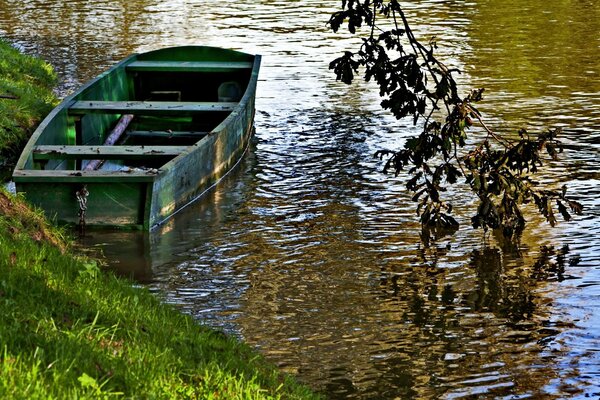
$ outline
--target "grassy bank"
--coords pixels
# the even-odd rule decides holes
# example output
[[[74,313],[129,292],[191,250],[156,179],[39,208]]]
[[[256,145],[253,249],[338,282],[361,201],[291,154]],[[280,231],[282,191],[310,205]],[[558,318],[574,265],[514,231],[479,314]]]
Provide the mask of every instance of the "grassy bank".
[[[33,129],[58,101],[52,91],[56,81],[56,76],[49,64],[36,58],[24,55],[0,38],[0,164],[11,164],[15,162]]]
[[[189,317],[180,314],[170,306],[163,304],[152,294],[110,274],[101,272],[93,260],[71,256],[59,232],[47,224],[41,214],[30,211],[20,199],[0,190],[0,398],[93,398],[117,396],[140,398],[257,399],[270,398],[315,398],[309,391],[283,376],[246,346],[219,333],[200,326]]]
[[[41,213],[32,211],[23,200],[0,189],[0,398],[31,399],[111,398],[115,397],[153,399],[189,398],[198,399],[308,399],[317,397],[263,360],[251,349],[221,333],[200,326],[191,318],[162,303],[151,293],[111,274],[102,272],[95,261],[72,253],[60,230],[50,225]],[[18,154],[28,135],[55,101],[48,86],[55,78],[48,65],[19,54],[0,41],[0,94],[8,98],[0,99],[0,155]]]

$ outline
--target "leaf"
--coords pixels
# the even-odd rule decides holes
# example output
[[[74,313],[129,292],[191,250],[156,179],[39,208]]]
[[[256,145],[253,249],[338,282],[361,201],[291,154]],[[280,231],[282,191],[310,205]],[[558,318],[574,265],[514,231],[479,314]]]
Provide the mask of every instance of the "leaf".
[[[347,11],[339,11],[334,13],[333,13],[328,23],[331,27],[334,32],[337,32],[345,19],[347,15]]]
[[[429,223],[431,215],[429,208],[427,208],[423,213],[421,216],[420,220],[423,225],[427,225]]]
[[[455,166],[451,164],[447,164],[446,167],[446,180],[451,184],[455,184],[457,181],[458,177],[462,176],[461,172]]]
[[[457,227],[460,225],[459,224],[456,220],[456,219],[449,215],[444,213],[442,213],[440,217],[443,221],[445,226],[448,227]]]
[[[569,206],[574,213],[578,215],[581,215],[583,210],[583,205],[577,201],[569,200],[568,201]]]
[[[97,390],[100,388],[96,379],[88,375],[84,372],[79,378],[78,376],[78,380],[83,388],[91,388]]]
[[[419,197],[426,191],[426,189],[422,189],[416,193],[412,198],[412,201],[418,201]]]
[[[417,181],[421,178],[422,174],[422,172],[420,172],[416,174],[407,182],[406,186],[408,190],[414,190],[418,187],[416,187]]]
[[[545,206],[546,212],[546,217],[551,226],[553,227],[556,225],[557,221],[551,206],[550,199],[547,199]]]
[[[418,113],[422,115],[425,114],[426,108],[426,99],[425,97],[421,97],[417,102],[417,109]],[[424,85],[423,88],[415,88],[418,90],[424,90]]]
[[[389,158],[386,162],[384,167],[383,169],[383,173],[385,174],[389,172],[389,168],[390,168],[392,162],[392,158]]]
[[[429,197],[427,194],[421,201],[418,205],[417,207],[416,214],[420,216],[421,208],[426,205],[429,199]]]
[[[419,142],[419,139],[414,137],[410,137],[412,138],[407,139],[404,146],[407,150],[408,149],[415,151]]]
[[[477,214],[471,218],[471,222],[472,226],[474,229],[478,229],[480,227],[484,227],[482,218]]]
[[[433,202],[439,202],[440,198],[439,196],[439,192],[435,186],[433,184],[429,183],[428,184],[428,193]]]
[[[437,98],[440,99],[444,98],[448,93],[450,90],[450,85],[446,76],[443,76],[436,87],[436,91],[435,93]]]
[[[554,160],[558,160],[558,155],[555,146],[551,143],[547,143],[546,146],[547,153],[548,153],[550,157]]]
[[[358,71],[359,62],[354,60],[353,59],[354,54],[350,52],[345,52],[344,56],[338,58],[332,61],[329,65],[329,69],[333,69],[338,79],[347,84],[351,84],[354,78],[354,72]]]
[[[473,178],[472,182],[473,188],[476,192],[479,192],[481,189],[481,181],[480,177],[478,173],[473,173]]]
[[[558,208],[559,211],[563,217],[565,221],[570,221],[571,217],[567,209],[561,201],[558,200],[556,201]]]

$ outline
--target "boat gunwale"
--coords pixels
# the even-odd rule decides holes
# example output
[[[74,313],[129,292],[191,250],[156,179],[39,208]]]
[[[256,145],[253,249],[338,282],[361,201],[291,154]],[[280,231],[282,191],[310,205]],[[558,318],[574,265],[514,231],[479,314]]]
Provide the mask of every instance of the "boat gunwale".
[[[126,182],[135,182],[144,183],[153,182],[158,172],[140,171],[131,170],[129,171],[116,171],[94,170],[87,171],[71,170],[20,170],[15,172],[16,177],[20,177],[19,182],[28,183],[39,183],[41,177],[44,179],[44,183],[86,183],[111,182],[115,183]],[[31,174],[33,172],[36,174]]]

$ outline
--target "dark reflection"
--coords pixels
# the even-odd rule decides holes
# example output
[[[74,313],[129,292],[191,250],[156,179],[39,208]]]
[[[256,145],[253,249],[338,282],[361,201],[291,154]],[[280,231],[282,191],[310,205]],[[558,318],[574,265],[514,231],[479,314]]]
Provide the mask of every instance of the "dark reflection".
[[[114,272],[118,275],[134,280],[141,283],[147,283],[151,282],[153,277],[152,268],[152,263],[150,253],[151,248],[149,234],[135,231],[129,232],[113,232],[89,230],[84,234],[77,237],[76,243],[91,252],[91,255],[101,258],[107,265],[108,269]]]
[[[500,396],[508,396],[526,392],[534,393],[553,377],[551,358],[538,365],[539,370],[528,372],[528,382],[518,378],[522,372],[519,365],[527,365],[535,355],[555,340],[560,331],[544,317],[546,311],[543,306],[547,300],[539,294],[540,284],[554,279],[554,273],[569,263],[576,263],[580,256],[570,253],[567,247],[557,250],[552,247],[542,247],[537,258],[531,265],[521,268],[508,267],[500,249],[486,247],[471,253],[469,262],[462,269],[461,274],[471,277],[448,284],[448,272],[441,268],[433,269],[431,264],[412,267],[410,274],[381,273],[379,301],[381,306],[390,305],[398,317],[394,338],[384,356],[374,364],[381,373],[371,389],[382,391],[386,388],[400,398],[431,398],[444,394],[449,397],[476,394],[478,390]],[[523,351],[514,355],[509,348],[494,348],[502,343],[521,344],[535,352]],[[563,390],[578,390],[566,382]],[[348,390],[342,397],[357,394],[352,390]],[[476,383],[480,386],[471,391],[467,388]],[[454,378],[447,379],[460,371],[465,371]],[[485,313],[492,313],[496,318],[490,319]],[[337,386],[333,392],[339,393],[343,389]],[[538,271],[547,271],[547,275],[540,275]],[[448,376],[440,381],[440,376]]]
[[[477,275],[477,288],[466,296],[465,304],[475,311],[490,311],[501,317],[506,318],[511,322],[517,322],[524,319],[531,319],[535,306],[532,300],[531,288],[527,288],[526,277],[519,275],[508,283],[504,278],[504,271],[501,252],[494,248],[486,248],[481,252],[477,250],[472,253],[470,264],[475,270]],[[537,282],[533,282],[533,288]]]
[[[151,283],[156,281],[161,274],[188,257],[186,252],[208,240],[222,224],[232,223],[232,215],[245,200],[252,188],[247,176],[255,165],[254,147],[251,143],[249,151],[239,164],[223,178],[218,187],[211,190],[202,198],[190,204],[155,229],[150,232],[128,231],[89,231],[76,239],[79,244],[96,251],[98,255],[104,259],[109,269],[119,275],[131,278],[141,283]]]
[[[577,254],[569,256],[570,249],[568,245],[564,245],[561,249],[556,250],[551,246],[545,246],[541,247],[537,262],[532,266],[532,278],[539,280],[553,280],[562,281],[570,277],[564,273],[567,266],[573,267],[578,265],[581,259],[579,255]]]

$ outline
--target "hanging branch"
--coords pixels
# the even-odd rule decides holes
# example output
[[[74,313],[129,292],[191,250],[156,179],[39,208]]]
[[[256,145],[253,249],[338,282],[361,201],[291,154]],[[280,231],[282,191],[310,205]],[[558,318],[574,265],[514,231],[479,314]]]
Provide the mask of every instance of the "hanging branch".
[[[335,33],[345,24],[353,35],[363,24],[370,27],[370,33],[357,52],[347,51],[329,64],[340,81],[351,84],[360,68],[364,69],[364,81],[376,81],[382,99],[381,106],[391,112],[397,119],[411,117],[415,125],[422,119],[422,132],[417,136],[408,138],[401,150],[380,150],[375,155],[386,160],[384,172],[392,171],[397,175],[406,168],[409,176],[406,186],[413,194],[412,198],[417,204],[417,213],[423,226],[444,227],[457,227],[458,223],[451,215],[453,208],[451,202],[442,198],[441,193],[448,191],[446,185],[455,185],[461,177],[479,201],[476,214],[471,219],[473,228],[501,228],[508,237],[524,228],[525,220],[521,211],[522,206],[533,202],[539,211],[553,227],[557,221],[554,210],[558,211],[566,221],[570,220],[572,213],[581,214],[583,206],[566,196],[566,187],[556,190],[540,188],[529,178],[542,164],[543,150],[554,160],[562,150],[561,144],[557,139],[561,129],[549,130],[532,137],[524,130],[520,131],[518,140],[510,140],[498,134],[485,123],[475,104],[482,100],[483,89],[475,89],[463,97],[459,96],[457,84],[453,76],[458,70],[449,68],[436,57],[437,44],[431,40],[426,46],[417,39],[398,0],[342,0],[341,10],[333,13],[328,23]],[[475,131],[471,138],[467,135],[475,125],[484,133],[484,138]],[[386,20],[391,29],[382,25]],[[439,107],[442,102],[445,113]]]

